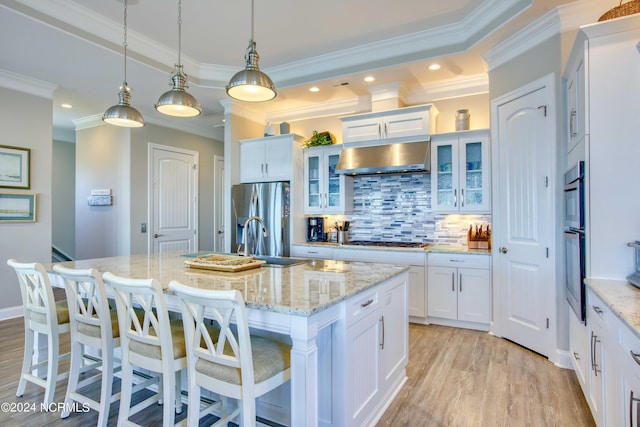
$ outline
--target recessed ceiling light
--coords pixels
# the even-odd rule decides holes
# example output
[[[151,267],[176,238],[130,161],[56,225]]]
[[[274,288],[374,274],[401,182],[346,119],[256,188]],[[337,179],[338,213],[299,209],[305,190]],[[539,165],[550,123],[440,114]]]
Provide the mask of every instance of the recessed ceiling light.
[[[310,88],[309,91],[312,92],[319,92],[320,89],[318,87],[314,86]]]
[[[441,65],[436,63],[432,64],[428,67],[428,69],[433,71],[438,70],[441,68]]]
[[[371,82],[375,81],[375,77],[371,76],[366,76],[364,79],[365,82]]]
[[[65,103],[61,104],[62,109],[63,108],[70,109],[72,108],[72,105],[67,103]]]

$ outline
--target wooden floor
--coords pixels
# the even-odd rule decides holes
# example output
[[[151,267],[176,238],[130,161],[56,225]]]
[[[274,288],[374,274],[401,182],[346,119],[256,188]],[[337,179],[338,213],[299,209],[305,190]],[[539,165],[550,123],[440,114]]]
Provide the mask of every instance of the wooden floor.
[[[511,426],[567,426],[576,427],[596,426],[573,370],[559,369],[545,358],[506,340],[494,337],[484,332],[440,326],[410,324],[409,330],[410,344],[410,360],[407,372],[408,380],[397,397],[385,413],[378,426],[454,426],[458,427]]]
[[[573,371],[557,368],[545,358],[508,341],[496,338],[482,332],[431,325],[427,326],[411,324],[409,329],[410,347],[409,379],[377,426],[536,426],[595,426]],[[16,397],[23,347],[23,320],[19,318],[0,322],[0,403],[12,405],[37,405],[36,410],[26,409],[22,412],[8,412],[0,409],[0,426],[87,426],[96,424],[98,414],[94,411],[73,413],[65,420],[60,420],[60,411],[54,409],[50,412],[41,411],[39,406],[44,394],[43,389],[28,383],[24,397]],[[157,426],[161,424],[161,407],[153,407],[136,416],[134,420],[142,425]],[[60,381],[53,402],[63,402],[67,381]],[[111,405],[109,425],[116,426],[118,403]],[[68,349],[69,343],[67,339],[63,341],[63,348]],[[186,416],[186,405],[183,414],[178,420]]]

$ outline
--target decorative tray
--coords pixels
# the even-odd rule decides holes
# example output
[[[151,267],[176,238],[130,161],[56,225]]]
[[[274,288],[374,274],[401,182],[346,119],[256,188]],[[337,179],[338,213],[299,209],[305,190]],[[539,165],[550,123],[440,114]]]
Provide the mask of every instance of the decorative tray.
[[[192,259],[188,259],[184,261],[185,265],[191,268],[203,269],[216,271],[233,272],[237,272],[260,267],[261,265],[266,263],[266,261],[256,259],[252,257],[247,257],[230,255],[212,254],[205,254]]]

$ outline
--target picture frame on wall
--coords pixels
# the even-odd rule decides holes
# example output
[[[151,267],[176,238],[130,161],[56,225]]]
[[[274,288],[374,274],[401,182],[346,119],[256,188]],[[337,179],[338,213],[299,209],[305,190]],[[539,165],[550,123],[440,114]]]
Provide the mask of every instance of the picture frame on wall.
[[[25,148],[12,146],[0,145],[0,188],[30,189],[30,148]]]
[[[13,222],[36,222],[37,195],[33,193],[0,193],[0,223]]]

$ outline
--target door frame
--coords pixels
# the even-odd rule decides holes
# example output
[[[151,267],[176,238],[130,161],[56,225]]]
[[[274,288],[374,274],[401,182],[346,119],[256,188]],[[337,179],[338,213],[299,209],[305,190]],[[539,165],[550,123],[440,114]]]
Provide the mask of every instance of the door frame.
[[[554,277],[554,282],[549,291],[551,301],[555,306],[550,315],[550,339],[548,351],[549,360],[559,366],[566,367],[571,366],[567,350],[560,350],[561,345],[558,341],[558,335],[566,337],[566,348],[568,349],[568,326],[565,315],[566,309],[562,303],[563,289],[559,288],[562,284],[559,274],[562,273],[557,256],[563,252],[557,249],[561,231],[560,222],[561,213],[557,210],[560,205],[561,193],[557,185],[559,173],[558,158],[558,129],[557,125],[558,117],[556,81],[556,73],[550,73],[499,97],[491,100],[492,172],[492,220],[493,224],[499,224],[502,220],[500,216],[501,190],[499,179],[500,158],[498,109],[502,105],[542,89],[548,89],[546,102],[547,112],[551,121],[550,126],[556,132],[551,132],[549,144],[549,153],[551,166],[549,170],[548,186],[552,194],[549,208],[552,213],[553,223],[549,228],[548,237],[549,258],[554,261],[550,263],[550,277]],[[493,284],[491,329],[491,333],[502,338],[502,324],[503,316],[501,304],[503,288],[499,274],[502,259],[498,250],[505,238],[500,228],[493,226],[492,259]]]
[[[214,214],[213,217],[214,221],[213,226],[214,236],[214,250],[221,252],[224,252],[224,236],[222,247],[218,247],[218,229],[217,225],[221,224],[225,234],[227,231],[225,226],[224,213],[224,209],[220,211],[221,215],[219,218],[218,213],[220,205],[224,208],[225,197],[224,166],[225,159],[224,156],[218,155],[214,155],[214,168],[213,179],[214,177],[213,186],[214,191],[213,210]],[[222,167],[222,173],[219,172]]]
[[[147,197],[148,203],[147,216],[148,220],[147,235],[147,253],[153,253],[154,243],[153,231],[155,226],[153,209],[154,203],[154,190],[153,186],[154,176],[154,158],[153,154],[156,149],[167,151],[171,151],[182,154],[192,156],[194,159],[196,178],[194,182],[194,189],[195,199],[193,202],[195,205],[193,212],[194,217],[193,222],[195,229],[196,248],[199,244],[199,219],[198,215],[199,207],[199,188],[198,184],[199,178],[199,152],[178,147],[149,142],[147,152],[148,175],[147,188]]]

